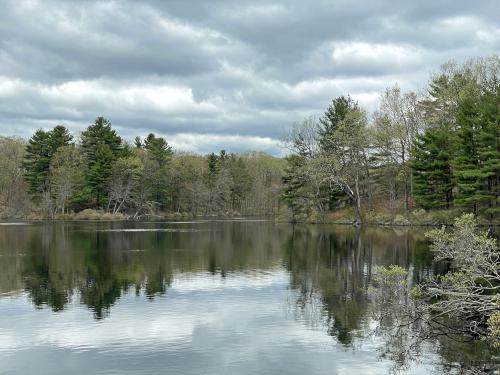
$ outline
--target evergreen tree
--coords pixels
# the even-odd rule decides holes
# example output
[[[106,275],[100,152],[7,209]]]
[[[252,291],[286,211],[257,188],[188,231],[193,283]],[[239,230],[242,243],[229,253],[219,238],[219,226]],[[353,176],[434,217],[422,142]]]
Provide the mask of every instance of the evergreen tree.
[[[479,110],[478,98],[476,98],[474,94],[470,94],[461,100],[458,107],[457,120],[458,127],[457,134],[457,141],[454,162],[454,175],[458,190],[455,201],[457,205],[469,207],[476,213],[477,213],[481,205],[488,201],[488,194],[486,187],[485,180],[487,176],[482,168],[479,153],[480,144],[479,139],[481,116]]]
[[[330,145],[329,139],[332,135],[337,126],[346,116],[351,110],[358,108],[358,104],[348,95],[347,97],[343,96],[338,97],[332,100],[332,104],[327,109],[324,114],[319,120],[320,125],[319,130],[319,139],[320,147],[325,151]]]
[[[172,174],[170,170],[170,164],[173,153],[171,148],[163,137],[157,137],[152,133],[147,136],[144,142],[144,148],[146,152],[145,175],[145,182],[148,187],[151,200],[157,203],[162,211],[167,209],[172,201],[173,188],[171,179]]]
[[[28,193],[35,198],[48,188],[48,179],[51,156],[50,133],[39,128],[29,140],[26,149],[26,153],[24,163],[25,173],[25,177],[28,187]]]
[[[143,147],[143,143],[140,137],[138,136],[136,136],[134,140],[134,144],[135,148],[138,148],[139,149]]]
[[[451,149],[450,134],[442,129],[429,129],[422,135],[417,137],[412,153],[412,166],[414,182],[414,196],[418,205],[426,209],[433,208],[449,208],[452,203],[453,177],[451,167],[452,156]]]
[[[115,159],[123,155],[123,145],[121,137],[118,136],[109,121],[103,117],[98,117],[93,124],[89,126],[86,130],[82,132],[81,139],[81,146],[85,155],[88,159],[89,163],[93,163],[96,159],[95,156],[97,152],[98,146],[104,144],[108,146]]]
[[[326,110],[323,115],[319,120],[318,136],[320,149],[324,152],[331,152],[334,142],[332,142],[332,138],[339,123],[343,121],[348,113],[353,110],[358,108],[358,103],[352,99],[349,95],[346,96],[340,96],[332,100],[331,105]],[[325,186],[320,187],[321,199],[326,201],[330,210],[334,210],[338,204],[345,196],[337,186],[323,185]]]
[[[93,124],[88,127],[81,135],[81,144],[82,150],[86,158],[87,168],[85,175],[85,187],[84,194],[88,202],[95,207],[100,207],[107,202],[106,195],[106,190],[111,174],[113,162],[118,158],[125,155],[122,140],[111,127],[111,123],[103,117],[98,117]]]
[[[86,188],[87,188],[91,198],[91,204],[100,207],[107,203],[107,191],[108,183],[112,174],[112,168],[115,158],[108,144],[98,144],[96,147],[94,159],[92,163],[90,164],[86,174]]]
[[[45,131],[41,129],[37,130],[30,139],[26,148],[25,159],[23,165],[25,169],[25,178],[28,185],[28,191],[30,195],[38,200],[43,192],[49,192],[50,188],[50,180],[49,175],[50,167],[50,163],[57,150],[61,147],[69,145],[73,137],[64,126],[58,125],[50,131]]]
[[[306,167],[307,159],[305,155],[298,155],[294,154],[286,157],[287,165],[285,169],[285,173],[282,179],[283,185],[283,191],[280,197],[286,202],[292,213],[292,221],[295,222],[309,216],[313,207],[312,204],[314,196],[310,182],[310,177],[305,169]]]
[[[172,150],[164,138],[160,137],[156,137],[154,134],[150,133],[144,142],[144,147],[148,154],[150,158],[156,162],[160,165],[162,165],[169,162],[173,154]]]
[[[484,188],[485,192],[488,197],[486,201],[487,207],[485,211],[491,218],[500,213],[500,87],[496,86],[495,91],[487,91],[483,93],[478,104],[479,108],[479,123],[477,139],[477,151],[479,159],[479,167],[486,186]]]
[[[49,132],[50,138],[50,142],[51,152],[53,156],[58,148],[70,145],[72,140],[73,140],[73,136],[69,132],[67,128],[61,125],[57,125]]]

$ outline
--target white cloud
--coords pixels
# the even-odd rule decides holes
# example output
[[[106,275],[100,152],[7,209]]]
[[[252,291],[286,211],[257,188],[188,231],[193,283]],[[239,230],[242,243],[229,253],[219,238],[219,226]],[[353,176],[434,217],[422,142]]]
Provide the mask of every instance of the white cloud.
[[[414,46],[394,44],[388,43],[384,44],[361,42],[341,42],[334,44],[333,48],[332,57],[334,63],[340,65],[366,65],[375,64],[384,66],[388,64],[392,67],[403,66],[414,66],[419,65],[422,61],[422,52],[420,48]]]
[[[279,140],[267,137],[232,135],[202,134],[196,133],[179,133],[168,137],[170,143],[176,150],[199,153],[207,153],[213,151],[218,151],[223,149],[227,150],[252,151],[257,150],[267,152],[271,154],[278,155],[283,153]]]
[[[64,2],[59,0],[27,1],[5,0],[0,15],[0,132],[28,137],[37,127],[51,127],[58,123],[67,124],[74,133],[80,131],[100,115],[106,116],[126,139],[152,132],[167,136],[177,148],[198,152],[217,151],[221,148],[236,151],[252,147],[280,154],[276,145],[285,128],[307,116],[320,116],[335,96],[350,94],[369,110],[375,109],[378,95],[385,87],[398,83],[404,90],[423,88],[430,72],[436,71],[442,62],[500,52],[500,27],[492,15],[499,7],[492,2],[477,8],[464,1],[455,2],[452,8],[435,3],[412,5],[381,0],[371,4],[314,2],[306,4],[296,1],[255,2],[243,0],[237,4],[225,0],[194,6],[192,2],[132,1],[110,1]]]

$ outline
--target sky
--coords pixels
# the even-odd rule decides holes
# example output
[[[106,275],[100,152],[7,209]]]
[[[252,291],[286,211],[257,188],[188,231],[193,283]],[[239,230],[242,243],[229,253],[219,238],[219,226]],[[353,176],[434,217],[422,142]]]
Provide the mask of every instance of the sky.
[[[99,115],[108,118],[122,137],[128,140],[153,132],[164,137],[176,150],[204,153],[225,149],[230,152],[254,150],[279,155],[284,153],[280,140],[291,125],[309,116],[319,117],[336,96],[349,94],[369,111],[375,111],[380,94],[386,87],[397,84],[404,90],[423,90],[430,76],[438,71],[441,64],[451,59],[460,62],[467,58],[500,54],[500,2],[496,0],[399,0],[343,1],[307,0],[268,1],[226,0],[197,1],[185,0],[114,1],[66,0],[0,0],[0,135],[28,137],[38,128],[48,129],[58,124],[66,125],[76,136]]]

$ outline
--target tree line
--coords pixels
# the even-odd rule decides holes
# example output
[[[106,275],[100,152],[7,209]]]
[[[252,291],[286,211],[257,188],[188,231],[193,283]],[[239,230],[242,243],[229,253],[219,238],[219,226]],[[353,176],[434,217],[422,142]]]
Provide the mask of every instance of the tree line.
[[[88,209],[115,214],[124,214],[135,218],[166,213],[188,215],[269,215],[277,211],[282,167],[281,160],[262,153],[228,154],[224,150],[204,156],[181,153],[175,153],[165,139],[151,133],[143,139],[136,137],[134,144],[128,144],[116,132],[109,121],[100,116],[82,132],[78,140],[63,126],[59,125],[48,131],[39,128],[27,142],[17,138],[0,138],[0,162],[5,166],[0,181],[3,207],[12,213],[30,207],[45,217],[54,217]]]
[[[470,211],[491,220],[498,218],[500,207],[500,57],[493,56],[469,60],[462,64],[450,63],[443,65],[441,71],[432,77],[425,93],[404,92],[397,86],[388,88],[381,96],[378,108],[372,116],[348,95],[335,98],[320,119],[308,118],[293,128],[285,141],[290,153],[285,171],[283,199],[287,202],[295,221],[334,210],[348,205],[352,206],[355,214],[355,223],[362,224],[366,211],[381,210],[380,205],[394,212],[404,212],[416,207],[427,209],[447,209],[456,207],[463,211]]]
[[[0,207],[4,217],[19,216],[19,212],[35,211],[47,218],[88,209],[117,214],[123,213],[134,218],[165,213],[189,215],[282,215],[286,205],[291,221],[328,221],[327,214],[352,206],[356,224],[362,223],[369,214],[383,212],[405,215],[416,208],[438,212],[450,209],[469,211],[489,220],[498,220],[500,210],[500,57],[493,56],[468,60],[462,64],[446,63],[429,81],[426,90],[421,92],[403,91],[397,85],[386,89],[381,96],[376,111],[370,114],[348,95],[335,98],[318,120],[311,116],[294,126],[283,140],[289,155],[282,159],[260,153],[228,154],[224,150],[204,156],[175,152],[163,137],[151,134],[130,144],[124,141],[105,118],[99,117],[76,138],[61,124],[50,130],[37,130],[27,143],[16,137],[0,137]]]

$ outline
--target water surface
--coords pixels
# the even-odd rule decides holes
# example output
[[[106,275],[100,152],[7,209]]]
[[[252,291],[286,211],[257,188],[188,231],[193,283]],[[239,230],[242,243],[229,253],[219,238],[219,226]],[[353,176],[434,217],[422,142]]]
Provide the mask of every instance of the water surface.
[[[295,226],[264,221],[199,221],[188,222],[71,222],[0,225],[0,374],[376,374],[398,369],[405,373],[425,374],[457,369],[444,344],[437,342],[426,344],[409,364],[401,368],[395,360],[380,355],[388,344],[381,335],[375,333],[371,302],[371,284],[375,265],[398,264],[409,269],[412,282],[438,271],[438,265],[433,265],[422,231],[367,228],[360,230],[345,226]]]

